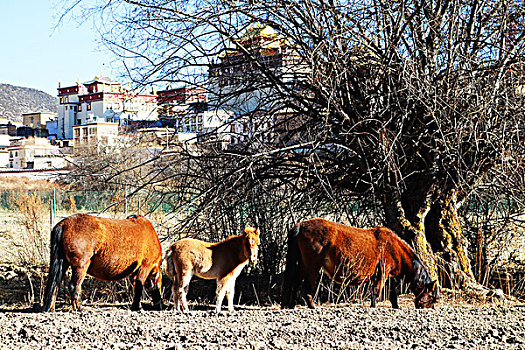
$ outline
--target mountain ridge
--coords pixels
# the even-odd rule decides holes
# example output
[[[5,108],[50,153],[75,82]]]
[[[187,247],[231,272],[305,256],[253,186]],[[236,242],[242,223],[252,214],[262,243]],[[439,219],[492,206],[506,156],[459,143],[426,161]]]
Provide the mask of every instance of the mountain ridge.
[[[7,83],[0,83],[0,118],[6,118],[12,121],[22,121],[22,113],[43,112],[48,112],[57,113],[58,99],[55,97],[47,93],[37,89],[12,85]]]

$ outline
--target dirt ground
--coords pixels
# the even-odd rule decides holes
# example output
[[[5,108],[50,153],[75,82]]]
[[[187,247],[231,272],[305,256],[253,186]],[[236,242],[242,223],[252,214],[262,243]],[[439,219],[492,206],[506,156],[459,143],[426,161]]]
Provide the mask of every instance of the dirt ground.
[[[187,315],[172,310],[131,312],[123,305],[99,305],[85,308],[84,312],[26,313],[21,310],[3,309],[0,313],[0,348],[5,349],[224,349],[521,349],[525,348],[525,308],[521,306],[469,308],[445,305],[435,310],[417,310],[405,307],[395,310],[385,306],[374,309],[352,305],[340,306],[324,306],[311,310],[300,307],[293,310],[281,310],[277,307],[257,307],[237,306],[236,312],[215,314],[211,309],[190,311]]]
[[[171,303],[167,300],[168,310],[129,312],[129,285],[124,281],[117,284],[109,284],[91,279],[86,280],[84,288],[84,312],[72,312],[65,297],[65,287],[61,291],[56,313],[33,313],[33,303],[38,302],[44,274],[36,268],[15,268],[9,265],[0,265],[0,349],[308,349],[525,349],[525,305],[517,301],[494,297],[483,300],[443,290],[441,306],[434,310],[414,310],[412,294],[400,297],[400,310],[391,309],[389,302],[381,302],[375,310],[368,307],[370,301],[357,299],[351,302],[337,305],[326,303],[314,310],[300,306],[292,310],[281,310],[275,303],[279,282],[240,278],[235,312],[231,314],[224,312],[217,314],[212,310],[214,282],[197,280],[190,286],[190,312],[186,314],[178,313],[171,309]],[[146,299],[143,308],[148,309],[149,303]],[[255,291],[257,295],[248,295],[249,290]],[[270,286],[265,294],[263,285]]]

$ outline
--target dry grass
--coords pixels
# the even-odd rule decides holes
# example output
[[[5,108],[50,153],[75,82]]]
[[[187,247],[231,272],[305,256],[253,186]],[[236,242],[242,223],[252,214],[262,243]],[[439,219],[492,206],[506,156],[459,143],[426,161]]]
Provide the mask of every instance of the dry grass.
[[[56,183],[51,182],[43,180],[32,180],[26,177],[6,177],[0,176],[0,188],[5,191],[40,191],[51,190],[54,188],[60,188],[60,186]]]
[[[1,248],[5,253],[0,255],[0,261],[8,261],[19,264],[23,266],[32,265],[42,265],[47,263],[48,259],[49,249],[48,245],[49,239],[49,230],[48,209],[46,204],[42,202],[38,195],[25,192],[14,193],[10,200],[16,208],[16,212],[2,212],[0,216],[0,238]]]

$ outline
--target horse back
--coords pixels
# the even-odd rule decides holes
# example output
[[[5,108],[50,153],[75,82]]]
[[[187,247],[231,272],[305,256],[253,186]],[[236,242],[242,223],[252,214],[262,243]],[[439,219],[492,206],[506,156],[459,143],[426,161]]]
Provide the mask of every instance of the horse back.
[[[221,278],[229,274],[235,273],[241,265],[245,265],[248,260],[247,258],[242,261],[235,255],[241,250],[242,236],[232,236],[224,241],[216,243],[208,243],[197,239],[189,238],[185,238],[173,243],[170,249],[171,257],[176,269],[183,274],[190,270],[199,277],[207,279],[212,279]]]
[[[97,217],[85,214],[77,214],[60,221],[63,231],[62,238],[65,254],[72,265],[81,266],[91,260],[89,273],[98,278],[109,280],[120,279],[122,274],[126,275],[144,265],[151,265],[160,264],[162,253],[160,242],[151,222],[142,216],[125,219],[112,219]]]
[[[392,260],[390,256],[392,250],[390,246],[392,239],[390,230],[383,227],[377,227],[369,229],[357,228],[319,218],[315,218],[299,223],[298,243],[303,261],[316,261],[327,272],[330,277],[339,282],[343,279],[348,278],[350,283],[357,284],[373,275],[380,260],[384,263],[390,264]]]
[[[170,248],[171,257],[176,269],[181,273],[192,271],[197,275],[201,277],[206,278],[204,275],[212,269],[213,261],[212,252],[211,248],[212,244],[199,240],[191,238],[183,238],[183,239],[176,241]]]

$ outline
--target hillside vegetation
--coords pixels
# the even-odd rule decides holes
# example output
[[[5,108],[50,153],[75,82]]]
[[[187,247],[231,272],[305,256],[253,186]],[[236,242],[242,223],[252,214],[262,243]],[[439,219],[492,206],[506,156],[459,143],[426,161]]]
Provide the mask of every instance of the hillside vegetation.
[[[0,83],[0,118],[7,118],[14,121],[22,121],[22,113],[37,112],[57,112],[57,99],[54,97],[42,91],[36,89],[16,86]]]

